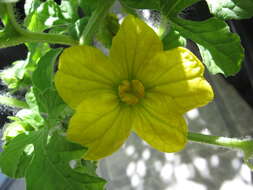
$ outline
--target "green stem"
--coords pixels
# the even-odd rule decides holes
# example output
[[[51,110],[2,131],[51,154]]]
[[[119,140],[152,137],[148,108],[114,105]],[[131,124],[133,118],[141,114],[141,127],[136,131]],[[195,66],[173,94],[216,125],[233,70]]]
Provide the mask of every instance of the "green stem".
[[[84,45],[89,45],[91,44],[99,26],[100,26],[100,24],[105,18],[108,12],[108,11],[111,7],[114,4],[115,0],[110,0],[102,1],[100,0],[100,1],[96,10],[92,13],[91,17],[88,22],[88,23],[85,28],[80,39],[80,44]]]
[[[243,151],[248,153],[253,151],[253,150],[250,149],[253,149],[253,140],[247,139],[242,139],[223,137],[219,136],[207,135],[197,133],[189,132],[188,134],[188,138],[190,141],[207,144],[219,146],[232,149],[239,149]]]
[[[52,34],[42,33],[38,33],[26,31],[21,34],[23,35],[13,37],[5,38],[4,38],[5,36],[0,37],[0,48],[4,48],[17,45],[24,43],[39,42],[51,43],[55,44],[72,45],[76,45],[79,43],[68,36],[64,35]]]
[[[16,98],[8,97],[0,95],[0,104],[1,104],[13,107],[22,108],[24,109],[29,108],[29,107],[26,102],[15,99]]]
[[[5,27],[7,29],[1,32],[0,33],[0,48],[5,48],[10,46],[14,46],[19,44],[33,42],[43,42],[56,44],[73,45],[77,45],[79,41],[76,41],[70,37],[65,35],[54,34],[44,33],[31,32],[27,30],[22,28],[17,22],[14,13],[13,9],[12,4],[3,4],[1,5],[6,7],[5,8],[8,19],[8,20]],[[12,33],[13,35],[9,34]]]
[[[170,29],[169,22],[167,16],[163,15],[161,15],[161,19],[158,31],[158,37],[159,35],[160,39],[163,39],[168,33]]]

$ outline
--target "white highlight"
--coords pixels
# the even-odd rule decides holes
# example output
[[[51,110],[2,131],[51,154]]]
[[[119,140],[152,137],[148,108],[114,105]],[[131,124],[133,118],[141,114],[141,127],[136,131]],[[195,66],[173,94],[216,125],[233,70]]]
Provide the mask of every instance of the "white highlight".
[[[150,158],[151,154],[149,149],[145,149],[142,154],[142,158],[145,160],[148,160]]]
[[[212,133],[208,130],[210,129],[205,128],[201,130],[201,133],[206,135],[210,135]]]
[[[129,176],[129,177],[133,175],[135,173],[136,169],[136,164],[134,162],[130,162],[127,167],[126,172],[127,176]]]
[[[192,181],[188,180],[183,180],[181,181],[180,179],[180,183],[176,184],[178,185],[168,187],[166,190],[189,190],[187,189],[194,190],[207,190],[207,186],[206,188],[204,185],[196,183]]]
[[[172,176],[173,172],[173,169],[172,164],[166,163],[168,164],[165,164],[162,168],[160,175],[163,180],[166,181],[170,180]]]
[[[135,147],[131,145],[129,146],[127,146],[125,151],[128,156],[134,155],[133,154],[135,151]]]
[[[182,179],[186,179],[190,178],[194,176],[194,168],[189,166],[186,164],[183,164],[179,165],[179,166],[175,168],[175,174],[176,178],[181,180]]]
[[[145,9],[141,12],[143,13],[143,17],[147,20],[149,20],[149,18],[151,14],[150,15],[150,10],[149,9]]]
[[[219,161],[219,157],[216,155],[212,155],[210,159],[211,165],[214,167],[218,167],[218,166],[220,162]]]
[[[207,161],[203,158],[195,158],[193,161],[193,162],[195,166],[199,171],[203,177],[208,178],[210,177],[210,173],[207,165]]]
[[[222,185],[220,189],[221,190],[230,190],[228,189],[234,190],[235,188],[235,190],[239,189],[246,190],[252,190],[252,186],[250,185],[248,185],[242,182],[240,179],[236,178],[234,179],[229,181],[225,181]]]
[[[144,161],[142,160],[140,160],[137,162],[136,173],[139,174],[140,177],[144,177],[146,174],[146,166]]]
[[[140,177],[136,174],[132,176],[131,179],[131,183],[132,187],[137,187],[140,183],[141,182]]]
[[[232,166],[234,169],[238,169],[241,165],[241,162],[236,158],[235,157],[232,161]]]
[[[199,118],[199,113],[198,109],[195,109],[188,111],[186,114],[189,119],[193,120],[197,118],[198,116]]]
[[[155,160],[154,165],[155,170],[159,172],[159,170],[160,172],[162,168],[162,164],[161,161],[156,161]]]

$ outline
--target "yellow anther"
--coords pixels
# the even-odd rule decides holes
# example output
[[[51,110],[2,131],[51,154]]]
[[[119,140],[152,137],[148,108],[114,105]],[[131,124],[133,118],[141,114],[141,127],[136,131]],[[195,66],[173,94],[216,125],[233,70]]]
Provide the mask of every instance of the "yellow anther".
[[[132,105],[137,104],[142,97],[144,97],[144,92],[145,92],[143,84],[138,80],[134,80],[128,81],[129,80],[125,80],[119,85],[118,90],[119,96],[123,102]]]

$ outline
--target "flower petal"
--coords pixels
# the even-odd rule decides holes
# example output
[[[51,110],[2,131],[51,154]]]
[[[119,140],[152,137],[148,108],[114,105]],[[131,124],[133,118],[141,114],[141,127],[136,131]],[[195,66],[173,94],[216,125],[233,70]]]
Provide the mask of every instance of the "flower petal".
[[[98,96],[86,98],[77,108],[76,112],[70,121],[68,130],[67,135],[68,139],[72,141],[80,144],[89,148],[84,157],[85,159],[90,160],[97,160],[109,155],[116,151],[124,142],[130,134],[131,126],[131,112],[128,107],[123,107],[118,104],[118,99],[115,95],[109,94],[103,94],[102,96]]]
[[[86,96],[92,94],[90,93],[96,94],[102,91],[106,91],[112,87],[115,82],[115,77],[113,69],[111,64],[106,56],[101,52],[98,49],[87,46],[73,46],[64,50],[60,57],[59,69],[56,74],[55,78],[55,82],[58,92],[63,99],[68,104],[74,109]]]
[[[203,76],[204,71],[204,67],[197,57],[188,50],[184,48],[175,48],[175,49],[168,51],[158,53],[147,65],[138,76],[138,77],[143,83],[147,92],[155,96],[159,96],[161,100],[167,99],[171,105],[174,109],[173,112],[184,113],[194,108],[199,107],[205,105],[213,99],[213,92],[211,87],[208,83]],[[165,96],[162,98],[160,97]]]
[[[144,106],[140,106],[136,112],[138,116],[135,118],[133,126],[136,133],[143,139],[153,147],[158,150],[164,152],[175,152],[179,151],[184,148],[187,141],[187,127],[185,122],[182,116],[175,114],[167,113],[169,114],[163,114],[167,111],[156,112],[149,107],[145,105]]]
[[[153,30],[149,26],[139,19],[131,15],[126,17],[120,27],[119,31],[113,40],[112,45],[110,52],[110,58],[112,62],[120,73],[122,80],[127,79],[135,79],[136,73],[144,67],[150,59],[152,57],[158,52],[162,50],[162,44],[159,38]]]

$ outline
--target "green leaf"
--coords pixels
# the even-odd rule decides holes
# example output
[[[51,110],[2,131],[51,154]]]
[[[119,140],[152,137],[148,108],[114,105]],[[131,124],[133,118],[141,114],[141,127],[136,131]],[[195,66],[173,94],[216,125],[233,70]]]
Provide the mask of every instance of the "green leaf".
[[[78,13],[79,1],[75,0],[62,0],[61,3],[60,7],[61,9],[62,14],[64,17],[64,18],[74,22],[75,21],[79,18]]]
[[[57,119],[57,118],[62,111],[65,106],[64,102],[62,100],[57,93],[57,92],[53,84],[53,78],[54,72],[53,68],[56,61],[57,57],[60,53],[63,50],[61,48],[57,49],[52,49],[41,58],[36,69],[33,74],[32,79],[33,84],[34,88],[34,92],[41,114],[47,118],[49,122],[53,122],[53,120]]]
[[[211,13],[215,15],[215,16],[225,20],[230,19],[244,19],[249,18],[253,16],[253,1],[251,0],[207,0],[206,1],[209,7]]]
[[[133,8],[140,9],[154,9],[159,10],[160,5],[160,1],[158,0],[120,0],[120,2],[126,6]]]
[[[201,0],[160,0],[160,9],[163,15],[167,16],[168,17],[175,16],[179,13],[186,8],[199,1]]]
[[[215,18],[211,18],[205,21],[198,22],[186,20],[178,18],[173,18],[171,23],[174,28],[179,31],[181,35],[192,40],[197,43],[204,63],[212,74],[221,73],[226,76],[230,76],[236,74],[240,69],[241,64],[243,57],[243,50],[240,42],[240,38],[235,34],[231,33],[226,23],[220,20]]]
[[[26,174],[27,190],[57,190],[55,189],[64,190],[83,190],[93,184],[99,183],[103,186],[105,182],[104,180],[98,177],[87,174],[83,174],[76,171],[70,167],[69,163],[72,159],[79,158],[84,153],[85,149],[77,145],[70,143],[63,137],[58,134],[53,135],[49,140],[46,135],[45,131],[37,140],[34,145],[34,156],[32,162],[27,169]],[[100,189],[95,190],[102,190],[102,188],[98,188]]]
[[[29,62],[22,60],[20,60],[18,61],[13,62],[11,67],[7,68],[0,72],[0,77],[4,84],[7,85],[9,89],[13,89],[14,91],[19,89],[28,85],[26,80],[28,79],[25,76],[26,69],[25,69],[28,63]]]
[[[75,23],[70,26],[68,30],[69,30],[69,33],[74,39],[79,40],[79,39],[81,36],[84,29],[88,22],[89,18],[87,15],[86,17],[84,17],[80,19],[78,19]]]
[[[32,144],[35,140],[39,138],[40,133],[38,132],[33,132],[29,134],[21,134],[16,137],[8,144],[6,146],[3,152],[0,153],[0,167],[3,173],[4,173],[10,177],[16,178],[19,177],[23,177],[18,174],[20,173],[24,173],[24,171],[20,171],[20,167],[23,163],[22,161],[27,160],[25,159],[24,158],[25,154],[29,154],[24,152],[25,148],[30,144]]]
[[[50,28],[55,25],[63,25],[67,22],[62,14],[61,10],[58,4],[56,3],[52,0],[49,0],[39,5],[41,6],[38,7],[38,8],[29,15],[28,14],[25,20],[25,24],[30,31],[37,32],[41,32],[45,30],[46,29]]]
[[[104,21],[99,28],[98,33],[96,35],[97,39],[106,47],[109,48],[111,47],[113,37],[115,36],[119,29],[119,25],[117,16],[113,14],[108,14],[105,19]]]
[[[0,18],[1,18],[5,15],[6,11],[6,9],[3,3],[2,5],[0,1]]]
[[[39,108],[41,115],[45,117],[51,124],[52,126],[59,116],[63,111],[66,106],[66,105],[58,94],[54,87],[50,88],[49,88],[44,91],[41,91],[36,88],[34,88],[34,90]]]
[[[40,60],[38,64],[36,69],[33,74],[32,79],[34,86],[40,90],[40,91],[44,91],[44,90],[53,86],[54,65],[59,54],[61,53],[62,49],[60,48],[56,49],[52,49],[43,56]]]
[[[42,3],[41,0],[26,0],[24,6],[24,8],[26,16],[27,16],[31,15],[35,10],[36,12],[36,10],[40,5]]]
[[[0,95],[0,104],[1,104],[13,107],[20,108],[28,108],[28,104],[27,106],[26,102],[24,102],[13,97],[11,97]]]
[[[52,136],[48,136],[48,132],[47,128],[27,134],[20,134],[12,140],[5,147],[4,151],[0,153],[0,169],[7,175],[14,178],[19,177],[26,177],[27,190],[57,190],[55,189],[64,190],[82,190],[86,189],[93,190],[102,190],[105,183],[105,181],[95,175],[89,174],[86,172],[81,173],[75,170],[75,167],[71,168],[69,164],[71,160],[79,160],[86,150],[84,147],[70,142],[65,139],[65,137],[61,136],[58,131],[54,132]],[[89,169],[84,169],[84,171]]]
[[[167,35],[165,35],[165,36],[162,41],[163,41],[164,49],[165,50],[167,50],[175,48],[181,46],[186,46],[186,40],[185,38],[181,36],[179,32],[175,30],[171,27]]]
[[[81,7],[83,11],[85,16],[91,16],[92,13],[96,8],[98,4],[101,1],[102,4],[103,2],[100,0],[81,0],[80,3],[80,7]]]
[[[0,0],[0,3],[15,3],[19,1],[20,0]]]
[[[41,57],[47,53],[50,49],[49,45],[46,43],[28,43],[24,44],[27,46],[29,52],[27,58],[27,60],[28,64],[26,69],[30,71],[31,73],[35,69],[37,64]]]

